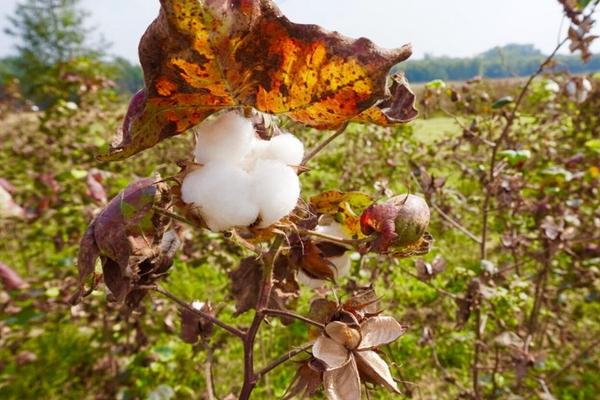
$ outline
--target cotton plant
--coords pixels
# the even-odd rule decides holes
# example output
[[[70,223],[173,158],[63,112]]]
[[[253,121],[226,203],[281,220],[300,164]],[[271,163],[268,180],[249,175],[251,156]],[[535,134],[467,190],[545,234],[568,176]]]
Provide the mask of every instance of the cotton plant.
[[[248,400],[264,375],[295,357],[300,366],[286,397],[322,392],[330,399],[359,399],[362,385],[368,382],[398,393],[399,389],[377,348],[397,340],[407,328],[393,317],[381,315],[374,292],[352,261],[353,256],[405,258],[428,252],[434,240],[427,231],[430,216],[426,201],[413,193],[377,199],[366,193],[340,191],[333,188],[309,197],[301,192],[300,175],[318,170],[317,156],[334,140],[340,140],[349,124],[356,123],[390,126],[408,122],[416,117],[415,97],[402,73],[390,73],[393,67],[411,56],[410,44],[394,50],[381,49],[367,39],[352,40],[312,25],[298,25],[285,19],[271,0],[233,2],[224,8],[222,2],[162,0],[159,18],[152,24],[140,42],[140,55],[146,86],[133,96],[118,135],[108,154],[99,156],[100,161],[122,161],[173,136],[191,132],[196,140],[175,176],[145,178],[129,185],[97,214],[83,237],[78,259],[79,279],[72,303],[81,301],[104,282],[110,299],[132,311],[144,308],[145,296],[164,296],[181,308],[181,340],[214,351],[212,332],[218,328],[240,340],[243,348],[243,370],[230,372],[239,376],[239,399]],[[174,265],[178,249],[193,235],[204,231],[240,247],[240,264],[223,272],[230,281],[228,297],[236,304],[212,304],[211,299],[185,300],[164,289],[160,281],[178,272]],[[296,320],[312,327],[305,346],[288,351],[259,370],[255,364],[258,332],[278,323],[286,325]],[[302,126],[333,132],[308,151],[301,140],[310,130],[297,134]],[[249,326],[225,322],[218,314],[233,309],[235,315],[253,312]],[[308,315],[297,314],[301,290],[313,298]],[[348,276],[364,293],[339,285]],[[279,128],[285,120],[290,133]]]

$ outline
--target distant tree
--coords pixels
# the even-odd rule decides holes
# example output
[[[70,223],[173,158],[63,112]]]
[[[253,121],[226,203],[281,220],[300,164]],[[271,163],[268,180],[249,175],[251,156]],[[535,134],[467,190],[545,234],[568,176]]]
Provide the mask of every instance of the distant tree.
[[[135,93],[144,86],[144,83],[142,70],[139,64],[133,64],[126,59],[121,57],[116,57],[112,63],[111,63],[115,70],[115,81],[120,90],[127,93]]]
[[[78,100],[78,87],[84,79],[96,79],[107,72],[102,63],[102,59],[106,45],[101,43],[94,45],[89,40],[94,30],[87,26],[88,13],[80,8],[80,0],[22,0],[17,6],[14,15],[8,17],[11,26],[5,32],[17,39],[16,76],[19,80],[24,97],[30,99],[43,107],[50,106],[60,99]]]

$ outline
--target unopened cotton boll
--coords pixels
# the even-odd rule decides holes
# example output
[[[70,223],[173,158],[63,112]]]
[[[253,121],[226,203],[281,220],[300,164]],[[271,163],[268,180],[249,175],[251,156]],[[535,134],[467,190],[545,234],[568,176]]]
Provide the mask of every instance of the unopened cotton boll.
[[[304,146],[302,142],[293,135],[288,133],[273,137],[270,141],[267,142],[263,149],[261,158],[281,161],[285,164],[293,166],[297,166],[301,164],[304,156]]]
[[[253,182],[251,176],[241,168],[222,162],[210,162],[200,169],[189,174],[184,178],[181,190],[182,200],[187,204],[193,204],[200,215],[212,231],[222,231],[239,226],[248,226],[255,222],[258,216],[259,208],[257,204],[252,198],[252,190]]]
[[[294,169],[286,165],[280,161],[270,160],[257,160],[253,174],[252,197],[260,209],[260,228],[265,228],[275,223],[293,211],[296,206],[300,193],[300,184],[299,179]]]
[[[214,120],[205,122],[201,124],[194,129],[196,137],[196,146],[194,154],[197,162],[203,164],[213,161],[225,161],[233,163],[239,163],[250,151],[256,136],[254,127],[251,121],[234,112],[229,112],[219,116]]]

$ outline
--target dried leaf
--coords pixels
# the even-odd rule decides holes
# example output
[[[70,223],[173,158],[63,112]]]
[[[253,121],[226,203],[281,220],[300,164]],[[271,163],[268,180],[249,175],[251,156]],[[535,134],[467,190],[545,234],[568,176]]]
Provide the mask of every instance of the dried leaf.
[[[323,377],[324,381],[323,383],[325,394],[329,400],[360,400],[361,396],[361,384],[359,374],[356,363],[355,358],[351,357],[350,359],[343,367],[324,372]]]
[[[145,290],[138,290],[133,287],[139,285],[144,286],[152,283],[171,266],[174,250],[180,242],[174,239],[175,232],[167,232],[168,219],[155,211],[153,207],[167,207],[171,200],[168,187],[163,183],[155,183],[154,179],[144,179],[130,185],[107,205],[90,225],[81,241],[81,250],[78,258],[79,278],[79,289],[71,301],[76,302],[82,297],[84,281],[93,273],[97,258],[101,256],[104,281],[112,296],[112,300],[119,302],[126,301],[129,306],[136,306],[145,294]]]
[[[247,311],[256,307],[261,287],[263,265],[261,261],[253,257],[242,260],[239,268],[229,273],[231,281],[231,293],[236,303],[236,310],[235,314],[239,315]],[[274,284],[269,301],[269,307],[275,309],[286,310],[290,305],[299,295],[299,286],[295,278],[294,270],[290,266],[290,260],[281,254],[278,258],[274,268]],[[280,318],[284,324],[293,322],[287,318]]]
[[[379,304],[379,298],[372,287],[366,287],[368,288],[363,288],[358,291],[348,300],[343,304],[343,309],[364,318],[365,317],[375,316],[381,312]]]
[[[195,344],[201,336],[204,340],[212,335],[213,323],[204,319],[186,308],[181,311],[181,326],[180,337],[185,343]],[[216,316],[214,310],[210,303],[203,303],[195,300],[191,305],[196,310],[201,311],[212,316]]]
[[[312,301],[310,305],[310,309],[308,315],[311,320],[319,322],[323,324],[327,324],[331,319],[338,307],[336,302],[323,298],[319,298]]]
[[[360,351],[354,353],[358,369],[361,377],[367,381],[384,387],[393,392],[400,394],[399,389],[391,374],[390,370],[387,364],[378,354],[373,351]]]
[[[258,300],[260,289],[260,284],[262,277],[262,265],[260,261],[255,258],[251,257],[242,260],[240,266],[229,274],[231,281],[231,293],[235,300],[236,304],[236,315],[239,315],[255,307]]]
[[[336,268],[334,264],[326,257],[316,243],[310,240],[303,241],[302,251],[303,250],[300,262],[300,266],[303,272],[311,278],[316,279],[334,281]]]
[[[396,321],[393,317],[377,316],[368,319],[361,324],[361,328],[362,340],[359,346],[359,350],[369,349],[393,342],[406,332],[407,328]]]
[[[314,395],[323,382],[323,373],[325,370],[323,363],[316,359],[310,359],[300,365],[283,399],[284,400],[288,400],[295,397],[304,398]]]
[[[382,50],[366,39],[353,40],[312,25],[295,24],[287,20],[270,0],[214,0],[202,2],[195,0],[163,0],[159,17],[149,27],[140,44],[140,59],[144,72],[146,87],[143,93],[134,96],[124,123],[121,143],[113,147],[111,154],[100,157],[104,160],[123,159],[152,146],[164,139],[184,132],[219,109],[242,106],[255,108],[268,114],[284,114],[297,121],[318,128],[336,128],[349,121],[366,122],[387,125],[408,121],[416,117],[414,97],[402,75],[388,76],[388,71],[396,64],[407,59],[412,54],[409,44],[397,50]]]

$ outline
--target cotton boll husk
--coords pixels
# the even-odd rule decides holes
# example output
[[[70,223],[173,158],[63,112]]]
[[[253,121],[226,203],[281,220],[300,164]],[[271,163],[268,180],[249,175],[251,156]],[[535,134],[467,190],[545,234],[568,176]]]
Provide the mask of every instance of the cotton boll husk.
[[[257,204],[252,198],[252,188],[253,184],[251,176],[241,168],[222,162],[210,162],[202,168],[187,175],[184,179],[181,190],[182,199],[185,203],[194,205],[201,216],[212,231],[223,231],[238,226],[248,226],[255,222],[258,216],[259,208]]]
[[[210,121],[204,122],[194,129],[196,137],[196,146],[194,154],[197,162],[203,164],[213,161],[225,161],[238,164],[251,150],[256,136],[252,122],[244,118],[235,112],[229,112],[219,116],[215,119]]]
[[[337,257],[332,257],[327,260],[331,261],[336,267],[333,271],[335,280],[337,280],[348,275],[350,271],[351,265],[351,259],[347,252],[341,256]],[[298,281],[303,284],[313,289],[317,289],[325,286],[326,282],[325,280],[311,278],[301,270],[298,274]]]
[[[288,165],[297,166],[301,164],[304,156],[304,146],[302,142],[293,135],[289,133],[285,133],[272,138],[271,140],[267,142],[261,158],[265,159],[278,160]]]
[[[253,174],[252,197],[259,206],[261,221],[259,225],[260,228],[265,228],[273,224],[289,214],[296,206],[300,193],[300,184],[299,179],[295,171],[290,167],[279,161],[271,160],[257,160]]]

